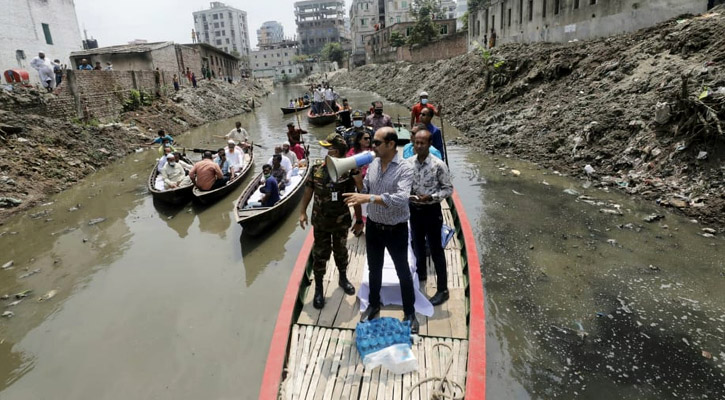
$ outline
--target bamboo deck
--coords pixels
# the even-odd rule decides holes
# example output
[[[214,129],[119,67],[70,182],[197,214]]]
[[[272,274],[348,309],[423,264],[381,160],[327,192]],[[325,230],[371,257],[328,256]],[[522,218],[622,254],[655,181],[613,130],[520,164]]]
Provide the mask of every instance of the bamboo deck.
[[[466,296],[467,281],[459,238],[454,236],[445,249],[448,272],[448,288],[451,298],[442,305],[435,307],[434,315],[429,318],[417,313],[420,324],[420,340],[413,345],[413,351],[418,361],[418,370],[404,375],[395,375],[382,368],[366,370],[355,347],[354,329],[360,318],[360,303],[357,296],[347,296],[338,285],[338,274],[332,256],[328,264],[325,280],[325,291],[326,303],[324,309],[318,310],[311,305],[314,292],[312,285],[302,296],[303,306],[296,323],[292,326],[285,378],[280,389],[280,398],[305,400],[322,399],[428,399],[436,383],[430,381],[418,387],[408,396],[410,389],[421,380],[431,377],[444,375],[450,358],[452,364],[447,378],[465,387],[468,356],[468,300]],[[365,235],[358,238],[350,235],[348,242],[350,261],[348,269],[348,278],[356,288],[360,288],[365,262]],[[428,278],[423,289],[429,298],[436,292],[435,272],[432,262],[428,257]],[[403,318],[402,306],[383,306],[380,316]],[[448,226],[455,226],[448,203],[442,202],[444,221]],[[437,342],[449,345],[452,351],[440,346],[433,347]]]

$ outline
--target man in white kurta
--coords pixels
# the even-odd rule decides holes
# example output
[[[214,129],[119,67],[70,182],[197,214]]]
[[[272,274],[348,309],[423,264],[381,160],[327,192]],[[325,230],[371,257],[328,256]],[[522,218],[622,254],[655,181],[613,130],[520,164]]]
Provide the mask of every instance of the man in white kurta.
[[[40,80],[44,88],[46,88],[48,92],[52,92],[52,91],[55,86],[55,74],[50,60],[46,58],[44,52],[39,52],[38,56],[33,59],[30,64],[32,67],[38,71]]]
[[[242,149],[238,146],[236,146],[235,140],[229,140],[227,148],[225,150],[225,155],[233,172],[235,173],[241,170],[243,166],[244,162],[244,154]]]
[[[182,166],[175,159],[175,157],[172,153],[167,156],[167,162],[161,172],[164,184],[164,188],[166,190],[189,185],[193,182],[186,175]]]

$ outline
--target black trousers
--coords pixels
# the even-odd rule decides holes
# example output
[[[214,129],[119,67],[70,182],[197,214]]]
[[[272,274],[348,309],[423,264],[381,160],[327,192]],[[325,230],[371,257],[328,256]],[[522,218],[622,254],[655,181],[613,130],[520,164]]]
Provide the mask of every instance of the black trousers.
[[[435,267],[437,287],[437,291],[447,290],[447,269],[445,257],[441,242],[441,232],[443,221],[441,207],[439,203],[428,205],[416,205],[411,203],[410,208],[410,218],[412,242],[414,253],[416,257],[416,267],[419,278],[426,278],[427,273],[426,264],[426,238],[430,251],[431,257]]]
[[[370,306],[380,306],[380,292],[382,284],[382,274],[384,259],[384,250],[387,249],[393,261],[400,284],[403,307],[405,315],[415,314],[415,298],[413,282],[407,257],[407,245],[408,241],[407,224],[387,225],[380,224],[368,219],[366,230],[366,245],[370,287],[369,302]]]

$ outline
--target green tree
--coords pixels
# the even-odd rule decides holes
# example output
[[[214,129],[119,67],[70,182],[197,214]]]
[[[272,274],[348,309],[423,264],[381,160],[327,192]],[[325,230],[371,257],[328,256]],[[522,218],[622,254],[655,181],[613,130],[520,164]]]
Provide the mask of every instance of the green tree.
[[[325,45],[320,52],[320,55],[323,60],[334,62],[338,62],[338,64],[341,64],[344,58],[345,53],[340,44],[336,42],[332,42]]]
[[[411,14],[415,22],[411,29],[408,39],[408,45],[425,44],[435,39],[438,35],[440,31],[440,26],[433,21],[434,17],[441,14],[440,6],[438,0],[414,0],[411,9]]]
[[[405,45],[406,43],[405,37],[401,33],[397,31],[393,31],[390,35],[389,42],[391,46],[396,48]]]

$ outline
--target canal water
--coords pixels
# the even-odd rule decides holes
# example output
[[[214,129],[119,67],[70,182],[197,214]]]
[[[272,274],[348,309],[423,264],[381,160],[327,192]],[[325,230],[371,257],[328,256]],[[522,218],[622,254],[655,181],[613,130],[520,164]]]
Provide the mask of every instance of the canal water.
[[[262,239],[248,238],[233,220],[233,201],[244,188],[208,208],[191,203],[176,208],[154,203],[145,186],[157,152],[148,150],[127,156],[39,207],[0,226],[0,265],[13,259],[13,268],[0,271],[0,295],[11,294],[10,300],[0,300],[0,312],[13,311],[13,318],[0,318],[0,399],[79,399],[256,399],[275,318],[291,271],[305,236],[293,212]],[[476,232],[485,283],[487,320],[487,389],[489,399],[610,399],[725,398],[725,269],[722,237],[704,237],[701,225],[650,204],[599,189],[529,163],[484,155],[471,148],[450,146],[452,177]],[[227,133],[238,119],[256,142],[269,150],[256,148],[256,172],[285,137],[286,123],[298,121],[295,114],[283,116],[278,108],[303,92],[301,86],[279,87],[252,113],[202,126],[176,138],[186,148],[220,148],[224,141],[211,136]],[[333,128],[311,128],[300,113],[313,158],[324,153],[314,140],[324,138]],[[376,94],[342,89],[354,108],[366,109]],[[385,112],[404,123],[409,117],[404,107],[386,103]],[[32,289],[32,294],[14,306],[13,294]],[[649,224],[642,219],[653,212],[665,217]],[[460,134],[444,123],[447,140]],[[37,299],[53,289],[56,297],[39,303]]]

